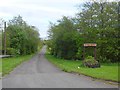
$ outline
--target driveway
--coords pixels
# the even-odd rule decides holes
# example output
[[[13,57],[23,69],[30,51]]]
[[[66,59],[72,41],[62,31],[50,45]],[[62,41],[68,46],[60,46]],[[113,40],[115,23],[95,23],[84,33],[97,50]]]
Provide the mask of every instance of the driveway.
[[[105,81],[95,80],[89,77],[82,75],[73,74],[64,72],[59,69],[52,64],[46,59],[44,55],[46,50],[46,46],[44,46],[39,54],[35,55],[32,59],[23,63],[13,70],[9,75],[5,76],[2,80],[2,84],[3,88],[118,88],[118,86],[113,84],[109,84]]]

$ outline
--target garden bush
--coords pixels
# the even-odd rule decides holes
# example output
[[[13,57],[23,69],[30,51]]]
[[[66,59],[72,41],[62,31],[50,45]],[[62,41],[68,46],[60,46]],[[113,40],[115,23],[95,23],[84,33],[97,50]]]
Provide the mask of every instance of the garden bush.
[[[89,56],[83,61],[83,65],[90,68],[96,68],[100,67],[100,63],[96,60],[93,60],[95,59],[91,56]]]

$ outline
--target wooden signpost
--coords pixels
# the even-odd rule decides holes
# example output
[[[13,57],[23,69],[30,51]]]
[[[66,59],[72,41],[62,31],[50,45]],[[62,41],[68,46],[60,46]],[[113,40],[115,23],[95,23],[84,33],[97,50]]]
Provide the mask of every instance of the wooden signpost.
[[[4,55],[6,55],[6,22],[4,22]]]
[[[96,61],[96,48],[97,44],[95,43],[85,43],[84,45],[83,58],[84,60],[85,58],[85,47],[94,47],[94,58]]]

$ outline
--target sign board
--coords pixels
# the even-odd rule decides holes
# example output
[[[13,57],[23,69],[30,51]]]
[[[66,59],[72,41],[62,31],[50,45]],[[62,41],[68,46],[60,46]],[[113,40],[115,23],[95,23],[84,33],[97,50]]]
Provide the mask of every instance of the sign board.
[[[85,47],[89,46],[93,46],[94,47],[98,45],[94,43],[85,43],[84,45]]]

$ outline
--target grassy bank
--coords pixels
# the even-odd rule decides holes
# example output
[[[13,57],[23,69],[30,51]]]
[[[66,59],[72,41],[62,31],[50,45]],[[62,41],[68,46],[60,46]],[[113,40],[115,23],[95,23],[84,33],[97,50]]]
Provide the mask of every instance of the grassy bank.
[[[101,79],[113,81],[117,81],[117,82],[119,81],[120,82],[118,79],[118,63],[114,63],[113,65],[113,63],[109,64],[110,63],[105,63],[101,65],[101,68],[93,68],[81,67],[82,61],[75,61],[67,60],[59,59],[49,54],[46,54],[46,58],[51,62],[57,66],[57,67],[61,68],[61,70],[68,72],[75,72],[81,74],[82,74],[96,78]]]
[[[35,54],[30,54],[32,55],[19,56],[7,58],[3,58],[2,61],[2,76],[3,76],[10,73],[14,68],[23,62],[29,60],[31,58],[33,58],[31,57]]]
[[[0,74],[2,71],[2,59],[0,57]]]

